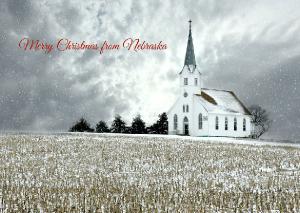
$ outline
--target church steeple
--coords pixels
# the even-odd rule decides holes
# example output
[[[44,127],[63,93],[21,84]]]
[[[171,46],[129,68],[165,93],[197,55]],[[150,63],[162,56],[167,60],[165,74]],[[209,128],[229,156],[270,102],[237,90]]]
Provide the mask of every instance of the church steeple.
[[[196,62],[195,58],[193,42],[192,36],[191,23],[193,21],[189,20],[189,33],[187,46],[185,58],[184,65],[192,65],[196,66]]]

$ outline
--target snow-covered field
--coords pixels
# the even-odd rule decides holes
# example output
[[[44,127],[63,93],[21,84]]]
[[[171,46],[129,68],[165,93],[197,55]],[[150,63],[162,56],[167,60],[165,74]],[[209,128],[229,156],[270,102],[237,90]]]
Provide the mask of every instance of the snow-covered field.
[[[222,138],[195,138],[172,136],[142,136],[103,134],[74,134],[36,135],[0,135],[0,212],[27,212],[31,210],[42,212],[182,212],[300,212],[300,147],[296,144],[291,144],[260,142],[249,140],[238,140]]]

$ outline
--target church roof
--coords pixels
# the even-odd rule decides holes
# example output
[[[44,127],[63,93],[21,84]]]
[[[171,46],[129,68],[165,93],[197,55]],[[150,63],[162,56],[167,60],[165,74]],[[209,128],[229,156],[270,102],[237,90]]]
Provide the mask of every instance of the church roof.
[[[192,22],[190,19],[189,24],[189,32],[187,45],[185,57],[184,66],[182,70],[181,70],[179,74],[180,74],[185,70],[192,73],[197,70],[201,75],[201,72],[197,69],[195,57],[193,42],[192,36],[191,23]]]
[[[249,111],[237,97],[232,91],[221,90],[213,89],[202,88],[201,96],[199,93],[195,95],[199,96],[204,108],[210,113],[231,114],[237,114],[250,115]]]
[[[191,24],[192,21],[190,19],[189,24],[189,33],[187,46],[185,58],[184,65],[188,65],[186,66],[192,65],[196,66],[196,63],[194,51],[193,41],[192,37]]]

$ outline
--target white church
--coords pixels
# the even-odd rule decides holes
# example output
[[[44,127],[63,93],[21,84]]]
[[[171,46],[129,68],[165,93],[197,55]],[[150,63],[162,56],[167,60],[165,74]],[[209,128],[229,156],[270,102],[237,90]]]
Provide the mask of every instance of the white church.
[[[191,21],[189,21],[189,31],[187,47],[183,69],[179,72],[180,88],[179,96],[174,104],[167,113],[168,117],[168,134],[177,135],[204,136],[216,136],[239,137],[250,137],[252,125],[249,111],[233,92],[224,90],[203,88],[201,73],[196,64],[191,27]]]

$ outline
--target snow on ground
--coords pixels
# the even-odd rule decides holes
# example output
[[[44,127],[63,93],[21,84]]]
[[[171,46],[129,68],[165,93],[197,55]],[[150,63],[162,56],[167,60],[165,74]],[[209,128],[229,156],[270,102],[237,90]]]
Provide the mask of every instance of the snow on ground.
[[[188,136],[170,135],[166,135],[144,134],[126,134],[106,133],[98,133],[98,135],[105,135],[114,137],[117,136],[138,137],[159,138],[164,139],[162,138],[172,139],[191,140],[201,142],[223,143],[227,143],[240,144],[249,145],[266,146],[264,145],[271,146],[284,146],[291,147],[300,148],[300,143],[298,143],[290,141],[283,141],[265,140],[261,140],[245,138],[241,138],[221,137],[194,137]]]
[[[187,136],[171,135],[149,134],[132,134],[110,133],[72,133],[68,132],[48,133],[49,132],[41,133],[37,132],[27,133],[29,132],[21,133],[17,133],[11,132],[13,133],[0,133],[0,138],[9,135],[42,135],[40,136],[49,135],[53,135],[66,136],[70,135],[76,136],[74,135],[81,136],[79,135],[93,137],[93,136],[97,137],[103,135],[101,136],[119,137],[123,136],[128,137],[141,137],[150,138],[173,139],[190,140],[202,142],[223,143],[229,143],[249,145],[266,146],[284,146],[291,147],[300,148],[300,140],[296,141],[269,139],[260,139],[242,138],[220,137],[195,137]]]
[[[3,134],[0,139],[0,211],[24,211],[35,210],[41,212],[89,212],[154,212],[231,212],[242,211],[247,212],[265,211],[300,212],[300,150],[299,144],[286,143],[267,141],[257,141],[249,139],[183,137],[179,136],[108,134],[74,133],[36,134]]]

